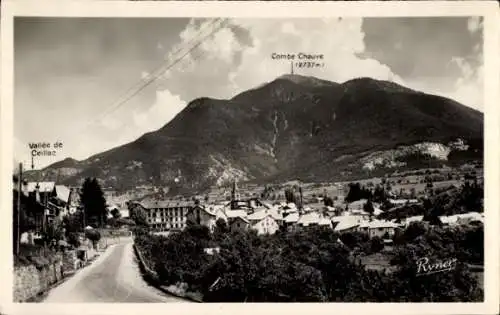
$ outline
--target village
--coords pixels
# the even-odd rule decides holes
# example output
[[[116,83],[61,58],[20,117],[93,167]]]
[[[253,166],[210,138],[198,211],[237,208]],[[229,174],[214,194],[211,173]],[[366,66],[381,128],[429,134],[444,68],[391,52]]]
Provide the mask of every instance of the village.
[[[420,180],[417,171],[396,180],[388,180],[388,186],[392,184],[395,188],[389,190],[383,203],[376,202],[363,198],[351,201],[346,199],[349,189],[349,183],[338,183],[321,185],[311,184],[298,187],[296,183],[292,183],[296,192],[290,192],[291,198],[287,198],[287,191],[264,199],[257,193],[259,188],[255,185],[246,185],[244,189],[239,189],[237,182],[233,183],[229,195],[227,190],[216,191],[203,197],[168,199],[150,198],[140,201],[132,201],[126,202],[129,212],[139,209],[146,214],[148,224],[155,233],[164,235],[184,229],[187,221],[191,219],[213,230],[218,220],[222,220],[228,224],[231,229],[255,229],[259,235],[273,234],[280,230],[291,230],[316,226],[325,226],[339,233],[359,231],[372,237],[376,236],[382,238],[386,244],[390,244],[397,228],[405,228],[412,222],[423,221],[423,214],[415,215],[404,215],[388,219],[388,214],[397,213],[398,209],[414,205],[422,205],[423,199],[428,197],[432,190],[445,190],[451,187],[458,187],[471,176],[466,167],[462,173],[454,171],[455,175],[441,176],[441,171],[426,170],[428,174],[437,174],[431,188]],[[482,209],[466,213],[438,216],[443,225],[458,225],[476,221],[483,221]],[[373,188],[385,179],[375,179],[356,182]],[[425,170],[421,174],[426,175]]]
[[[209,194],[185,198],[164,198],[159,194],[127,203],[131,214],[144,219],[149,231],[138,234],[135,241],[137,250],[145,263],[155,270],[150,274],[186,296],[193,295],[202,301],[262,300],[259,289],[242,296],[228,297],[224,292],[240,292],[239,281],[257,281],[256,288],[266,288],[267,283],[273,283],[272,288],[279,288],[279,295],[267,290],[272,301],[281,300],[308,299],[309,294],[315,294],[314,300],[335,299],[334,294],[344,294],[354,301],[361,301],[363,294],[354,285],[358,276],[365,277],[369,285],[389,284],[404,288],[402,276],[409,272],[413,277],[418,270],[414,270],[417,259],[451,259],[468,271],[458,272],[481,288],[483,281],[481,238],[484,219],[482,199],[482,169],[477,165],[469,165],[458,168],[425,169],[391,173],[384,177],[348,182],[324,183],[304,183],[293,181],[281,184],[259,185],[233,182],[230,188],[214,187]],[[279,285],[284,281],[292,282],[312,265],[324,274],[333,273],[332,278],[307,279],[308,290],[297,292]],[[252,273],[240,271],[265,266],[261,271],[275,276],[252,278]],[[399,297],[392,288],[387,291],[370,291],[373,296],[382,295],[398,301]],[[311,293],[331,285],[344,293]],[[335,284],[340,275],[350,279],[344,284]],[[342,272],[342,268],[349,268],[349,277]],[[338,264],[342,265],[339,271],[330,271]],[[289,279],[287,273],[298,268]]]
[[[482,182],[482,172],[475,165],[453,170],[447,168],[435,170],[419,170],[406,173],[394,174],[386,179],[367,179],[354,182],[367,190],[374,190],[375,186],[389,188],[383,201],[379,200],[374,201],[359,197],[354,200],[346,200],[351,183],[298,184],[295,181],[270,189],[264,194],[260,185],[244,184],[239,188],[235,180],[229,189],[216,187],[204,196],[171,197],[155,194],[148,195],[148,187],[137,187],[146,197],[136,198],[142,194],[135,192],[118,194],[113,190],[104,190],[107,207],[107,219],[120,218],[123,223],[120,227],[126,229],[131,224],[130,213],[139,210],[144,211],[149,227],[155,234],[167,234],[185,229],[187,221],[191,218],[199,224],[206,226],[213,230],[217,221],[222,219],[233,229],[254,229],[259,234],[273,234],[280,230],[291,230],[316,226],[324,226],[340,233],[357,231],[367,233],[370,237],[379,236],[389,244],[396,228],[406,228],[410,223],[424,220],[422,215],[401,215],[387,219],[401,208],[414,205],[421,205],[424,198],[428,198],[430,193],[453,187],[458,187],[472,176]],[[82,206],[80,198],[81,188],[62,185],[55,182],[24,182],[22,185],[21,204],[33,200],[40,210],[35,212],[35,222],[32,230],[21,235],[21,243],[33,243],[42,229],[56,219],[81,212]],[[439,217],[442,224],[453,225],[483,220],[482,210]],[[93,226],[89,223],[82,222],[83,228]]]
[[[454,230],[462,226],[467,230],[471,226],[482,226],[484,219],[482,204],[475,203],[463,209],[453,209],[451,213],[444,211],[433,219],[428,217],[429,205],[442,196],[464,194],[465,187],[479,187],[483,181],[482,167],[476,165],[467,165],[457,169],[447,168],[416,170],[404,172],[395,172],[382,178],[374,178],[348,182],[324,183],[304,183],[293,181],[281,184],[260,185],[233,181],[231,185],[224,187],[214,187],[208,192],[191,196],[168,196],[154,187],[139,187],[136,191],[120,193],[112,189],[101,190],[103,206],[102,215],[89,212],[89,201],[83,201],[83,187],[68,186],[52,181],[23,181],[19,183],[14,176],[14,209],[21,209],[20,223],[15,225],[14,243],[18,258],[38,261],[35,254],[28,252],[34,248],[43,249],[44,257],[63,255],[53,269],[61,271],[61,276],[43,280],[52,285],[95,260],[121,237],[126,237],[126,244],[139,236],[138,247],[144,252],[144,242],[158,242],[157,237],[165,237],[174,241],[176,234],[183,234],[193,224],[206,228],[209,233],[216,235],[221,225],[227,226],[228,231],[253,232],[264,240],[276,234],[316,231],[321,228],[331,231],[352,255],[356,255],[366,270],[389,270],[397,236],[402,234],[414,223]],[[16,288],[21,301],[32,294],[32,280],[28,279],[31,272],[19,272]],[[346,246],[340,240],[352,238],[352,235],[364,235],[366,246],[376,246],[376,251],[371,249],[359,256],[359,248]],[[217,245],[205,245],[205,254],[211,255],[221,249]],[[482,278],[482,267],[478,266],[477,277]],[[97,179],[85,179],[99,187]],[[150,252],[145,260],[153,259]],[[165,263],[171,258],[165,255]],[[148,235],[142,234],[145,227]],[[56,251],[47,253],[47,248]]]
[[[450,16],[382,18],[334,11],[334,16],[318,18],[297,7],[305,16],[227,17],[223,8],[208,17],[163,14],[153,19],[140,15],[111,13],[96,19],[90,15],[68,18],[60,14],[24,14],[17,4],[5,22],[13,22],[12,59],[15,81],[12,87],[13,131],[6,136],[13,152],[5,161],[9,170],[7,200],[12,210],[12,298],[15,303],[174,303],[331,302],[335,303],[414,302],[491,302],[485,271],[486,248],[491,248],[490,233],[484,234],[491,194],[485,199],[484,185],[495,177],[491,170],[485,172],[485,148],[493,136],[483,128],[491,97],[485,100],[483,71],[486,66],[485,26],[491,24],[484,14]]]

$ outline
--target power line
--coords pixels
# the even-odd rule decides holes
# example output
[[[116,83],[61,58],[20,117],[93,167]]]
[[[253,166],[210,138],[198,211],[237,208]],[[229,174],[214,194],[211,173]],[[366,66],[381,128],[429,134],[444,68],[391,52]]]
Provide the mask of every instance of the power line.
[[[201,33],[203,29],[204,29],[208,26],[214,25],[219,19],[222,22],[216,27],[207,35],[205,36],[178,58],[173,61],[170,65],[165,66],[169,60],[165,60],[157,69],[151,72],[157,74],[150,74],[147,78],[142,79],[125,93],[123,94],[127,94],[135,88],[136,89],[131,95],[127,96],[121,101],[113,102],[114,106],[108,108],[108,110],[103,111],[103,114],[99,117],[88,123],[82,128],[83,130],[94,123],[102,119],[112,112],[116,110],[126,103],[131,99],[138,94],[148,86],[159,78],[164,72],[169,70],[179,63],[183,59],[191,52],[202,44],[206,40],[222,28],[226,24],[227,20],[223,19],[217,18],[210,23],[204,26],[202,30],[187,43],[194,41]],[[180,47],[172,56],[173,56],[182,50]],[[120,100],[121,96],[117,99]]]
[[[124,94],[125,95],[130,92],[136,88],[140,88],[141,83],[147,82],[147,80],[149,80],[153,77],[152,73],[159,72],[159,71],[163,73],[162,68],[166,66],[169,61],[168,59],[163,61],[160,65],[154,68],[154,70],[149,72],[148,76],[139,80],[139,82],[127,90]],[[199,30],[198,34],[189,40],[186,44],[190,44],[192,42],[200,35],[203,30],[209,26],[213,25],[216,21],[220,19],[221,18],[218,18],[213,20],[208,24],[203,26],[203,28]],[[183,50],[183,47],[179,47],[171,56],[174,56]],[[119,99],[121,98],[116,98]]]
[[[190,52],[191,56],[190,60],[188,61],[193,62],[194,62],[200,59],[203,55],[203,53],[197,54],[194,53],[196,48],[199,48],[197,47],[192,51]],[[131,109],[135,108],[137,106],[132,106]]]

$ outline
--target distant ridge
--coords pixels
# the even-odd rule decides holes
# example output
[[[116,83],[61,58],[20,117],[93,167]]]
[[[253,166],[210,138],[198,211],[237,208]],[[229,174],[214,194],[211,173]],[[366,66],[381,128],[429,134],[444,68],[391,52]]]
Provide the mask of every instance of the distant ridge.
[[[64,169],[63,175],[59,174],[65,183],[78,184],[84,177],[93,176],[100,178],[106,187],[125,190],[141,185],[171,186],[179,171],[183,173],[182,187],[191,190],[201,190],[215,184],[222,185],[236,178],[240,181],[285,181],[298,178],[313,181],[338,180],[350,176],[366,175],[360,159],[373,153],[425,142],[446,144],[459,138],[470,144],[470,153],[450,153],[450,160],[441,163],[457,163],[465,159],[482,159],[483,125],[483,114],[450,99],[413,90],[392,82],[367,78],[357,78],[341,84],[311,77],[287,74],[254,89],[242,92],[227,101],[201,97],[194,100],[170,122],[155,132],[148,133],[132,142],[96,155],[82,161],[67,159],[53,164],[41,171],[42,178],[54,178],[60,169]]]

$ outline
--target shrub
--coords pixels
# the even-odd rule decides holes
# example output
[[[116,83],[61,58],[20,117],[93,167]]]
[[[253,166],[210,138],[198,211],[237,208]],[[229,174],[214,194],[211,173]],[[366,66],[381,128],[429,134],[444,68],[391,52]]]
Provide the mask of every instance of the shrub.
[[[92,230],[86,230],[85,233],[86,238],[88,238],[93,244],[95,249],[96,247],[98,242],[101,238],[101,236],[100,232],[94,229],[90,229]]]
[[[371,253],[377,253],[381,251],[384,247],[384,244],[381,238],[374,236],[370,241],[370,247]]]
[[[341,240],[348,248],[338,243],[339,235],[330,229],[320,227],[260,236],[254,231],[226,231],[221,224],[217,233],[225,237],[215,238],[204,226],[192,225],[180,232],[169,237],[165,237],[145,234],[136,236],[135,243],[148,263],[159,275],[161,280],[167,284],[186,283],[189,289],[201,292],[205,301],[218,302],[273,302],[340,301],[344,302],[379,301],[393,302],[400,301],[477,301],[483,295],[481,290],[463,265],[451,272],[427,278],[415,276],[415,260],[423,255],[434,257],[468,257],[480,260],[474,244],[481,240],[482,232],[480,226],[454,230],[439,228],[428,229],[419,224],[413,224],[405,231],[398,231],[398,238],[404,238],[405,242],[395,244],[396,250],[395,258],[390,262],[398,268],[391,274],[375,271],[367,271],[351,256],[353,248],[363,248],[366,253],[380,252],[384,245],[380,238],[375,237],[370,240],[366,234],[355,232],[341,234]],[[219,247],[220,251],[209,255],[203,251],[208,245]]]
[[[68,234],[67,239],[68,244],[71,245],[76,248],[80,246],[80,239],[78,233],[73,232]]]

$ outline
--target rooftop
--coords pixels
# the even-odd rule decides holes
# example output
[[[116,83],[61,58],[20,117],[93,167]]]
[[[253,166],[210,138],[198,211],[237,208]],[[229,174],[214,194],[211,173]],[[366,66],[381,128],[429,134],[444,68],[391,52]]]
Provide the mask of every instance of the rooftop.
[[[37,184],[39,187],[39,192],[51,192],[54,190],[55,186],[55,182],[28,182],[25,187],[25,191],[26,190],[31,193],[35,191]]]
[[[241,217],[243,218],[247,216],[247,214],[245,210],[228,210],[227,212],[226,210],[226,215],[228,218],[232,218]]]
[[[163,208],[167,208],[186,207],[194,207],[195,205],[194,201],[183,201],[163,200],[157,201],[149,200],[147,201],[141,201],[139,204],[146,209]]]
[[[259,221],[263,219],[267,216],[271,216],[273,219],[278,220],[283,220],[282,216],[276,211],[272,209],[266,209],[268,208],[264,209],[258,210],[257,211],[247,216],[247,219],[251,221]]]
[[[362,227],[366,227],[370,229],[379,228],[394,228],[399,227],[399,225],[393,222],[380,220],[376,220],[372,221],[366,221],[361,224]]]
[[[306,226],[312,224],[326,225],[330,225],[332,221],[328,218],[323,217],[322,215],[317,212],[310,212],[300,216],[300,217],[297,223]]]
[[[284,218],[284,221],[287,223],[293,223],[298,221],[299,220],[299,216],[298,212],[295,212],[291,213]]]
[[[345,215],[344,216],[340,216],[332,217],[332,222],[337,222],[337,223],[334,229],[336,231],[341,231],[349,229],[359,225],[363,222],[361,217],[357,216]]]
[[[61,201],[68,202],[69,200],[70,193],[70,189],[66,186],[62,185],[56,185],[55,187],[57,198],[61,200]]]

